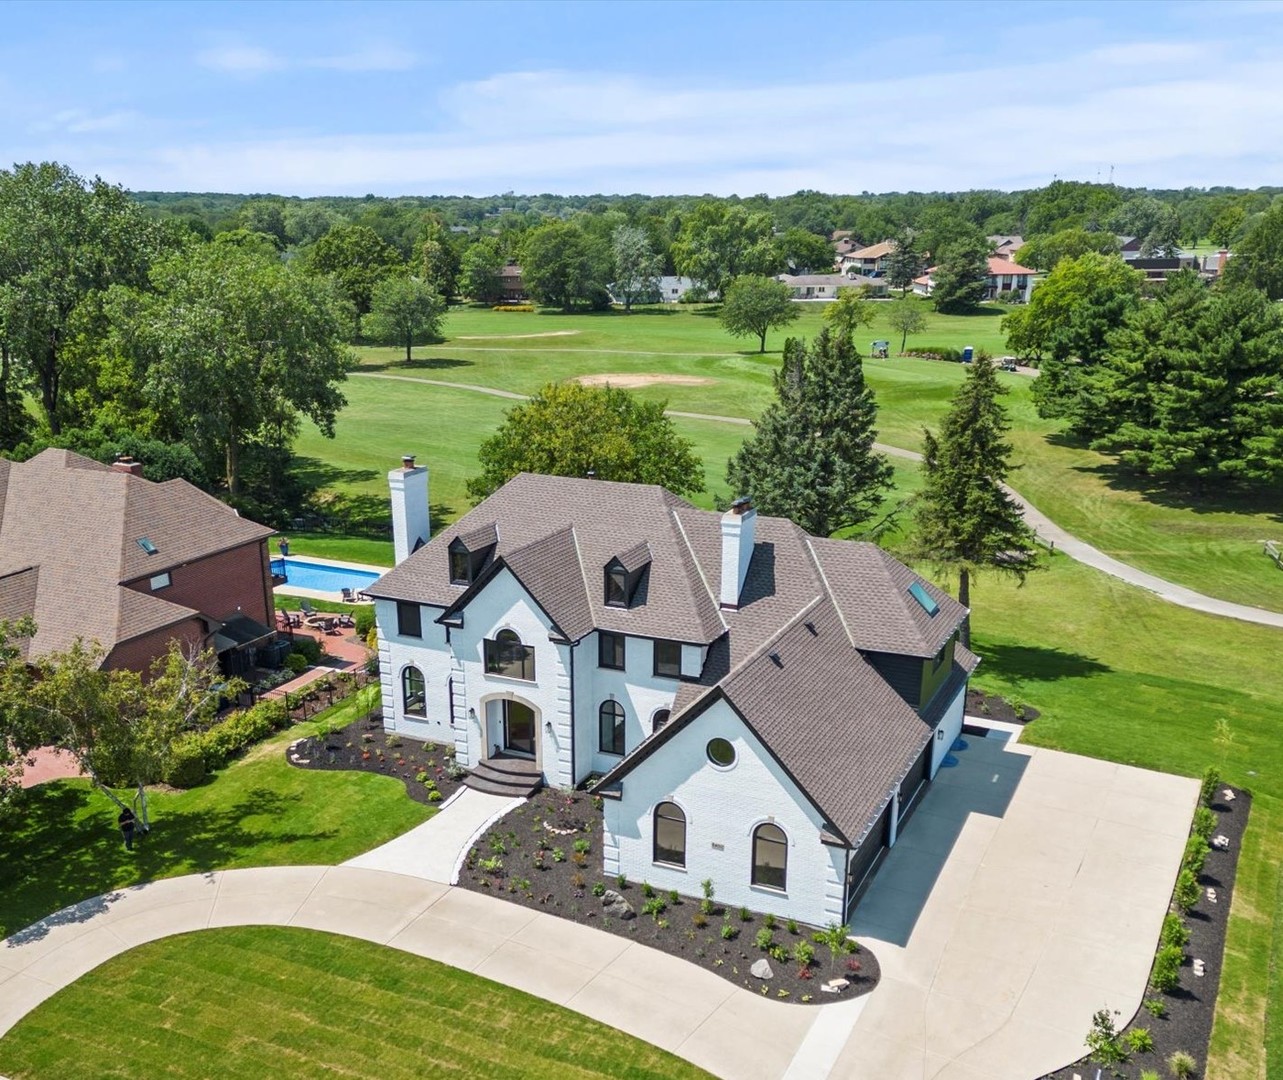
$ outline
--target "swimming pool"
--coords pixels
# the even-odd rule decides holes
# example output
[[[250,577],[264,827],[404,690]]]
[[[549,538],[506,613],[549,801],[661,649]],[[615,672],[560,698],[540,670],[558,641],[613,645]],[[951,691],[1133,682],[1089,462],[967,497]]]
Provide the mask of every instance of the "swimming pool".
[[[316,562],[293,556],[285,558],[287,586],[339,594],[344,587],[356,592],[364,590],[382,575],[376,572],[360,570],[328,563]],[[278,557],[272,561],[279,566],[280,561]]]

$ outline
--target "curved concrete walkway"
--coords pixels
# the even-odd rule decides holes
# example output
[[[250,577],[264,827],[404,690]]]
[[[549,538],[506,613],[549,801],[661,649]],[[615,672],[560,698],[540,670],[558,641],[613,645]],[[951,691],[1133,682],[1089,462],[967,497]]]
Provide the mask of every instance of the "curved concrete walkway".
[[[1262,625],[1283,628],[1283,613],[1217,599],[1140,570],[1108,555],[1058,526],[1009,486],[1004,487],[1023,509],[1026,520],[1041,539],[1075,560],[1132,585],[1151,591],[1165,601],[1206,613]],[[389,379],[477,392],[509,399],[528,400],[528,395],[470,384],[368,372],[355,372],[362,377]],[[751,426],[750,419],[723,415],[669,410],[665,414],[674,417]],[[877,442],[874,448],[886,454],[908,460],[921,461],[921,453]]]

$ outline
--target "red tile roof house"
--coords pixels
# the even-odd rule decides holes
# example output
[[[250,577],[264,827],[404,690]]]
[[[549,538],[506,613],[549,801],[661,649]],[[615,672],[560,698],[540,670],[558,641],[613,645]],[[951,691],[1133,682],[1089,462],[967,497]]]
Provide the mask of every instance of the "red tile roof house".
[[[1000,294],[1015,291],[1021,295],[1021,302],[1027,303],[1032,291],[1036,270],[1021,266],[1008,259],[991,255],[988,259],[989,274],[983,299],[992,300]],[[926,274],[914,279],[913,290],[917,295],[930,296],[935,284],[933,276],[938,267],[930,267]]]
[[[604,798],[603,872],[698,896],[699,882],[712,878],[719,901],[812,923],[846,922],[869,877],[960,734],[967,681],[977,659],[956,641],[966,609],[873,544],[812,537],[787,519],[759,515],[745,499],[724,514],[699,509],[660,487],[522,473],[427,543],[427,471],[411,462],[390,474],[398,565],[366,590],[375,599],[386,728],[406,737],[451,744],[480,789],[520,795],[540,780],[563,789],[588,784]]]
[[[186,645],[215,648],[226,671],[238,674],[252,664],[255,652],[273,638],[275,619],[267,540],[275,531],[241,517],[233,509],[181,479],[156,484],[141,477],[141,464],[126,460],[108,466],[65,450],[48,449],[23,464],[0,459],[0,621],[32,616],[38,632],[22,645],[27,660],[69,648],[77,637],[102,645],[105,666],[146,672],[174,638]]]

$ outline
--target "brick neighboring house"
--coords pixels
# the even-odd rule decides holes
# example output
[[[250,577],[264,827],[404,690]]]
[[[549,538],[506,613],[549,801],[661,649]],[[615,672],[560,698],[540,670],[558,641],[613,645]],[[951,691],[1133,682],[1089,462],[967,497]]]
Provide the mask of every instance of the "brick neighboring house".
[[[500,285],[502,301],[506,303],[523,302],[528,299],[524,284],[521,267],[515,263],[508,263],[500,271]]]
[[[275,531],[243,518],[223,503],[181,479],[156,484],[141,477],[141,464],[127,460],[108,466],[66,450],[48,449],[23,464],[0,459],[0,621],[32,616],[38,633],[20,645],[27,660],[69,648],[77,638],[100,643],[105,652],[104,667],[147,671],[175,638],[187,646],[214,647],[228,673],[239,673],[253,664],[255,651],[273,641],[275,618],[267,540]]]

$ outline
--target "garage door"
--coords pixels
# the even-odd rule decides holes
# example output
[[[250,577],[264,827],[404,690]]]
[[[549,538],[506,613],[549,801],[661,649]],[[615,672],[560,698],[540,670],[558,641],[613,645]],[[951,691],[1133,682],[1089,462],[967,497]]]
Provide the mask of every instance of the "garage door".
[[[859,899],[872,881],[876,867],[887,848],[893,803],[889,803],[877,823],[869,832],[860,848],[853,854],[848,868],[847,889],[847,915],[848,921]]]
[[[929,772],[931,744],[929,743],[923,749],[920,755],[901,783],[899,791],[900,815],[897,831],[905,823],[924,792]]]

